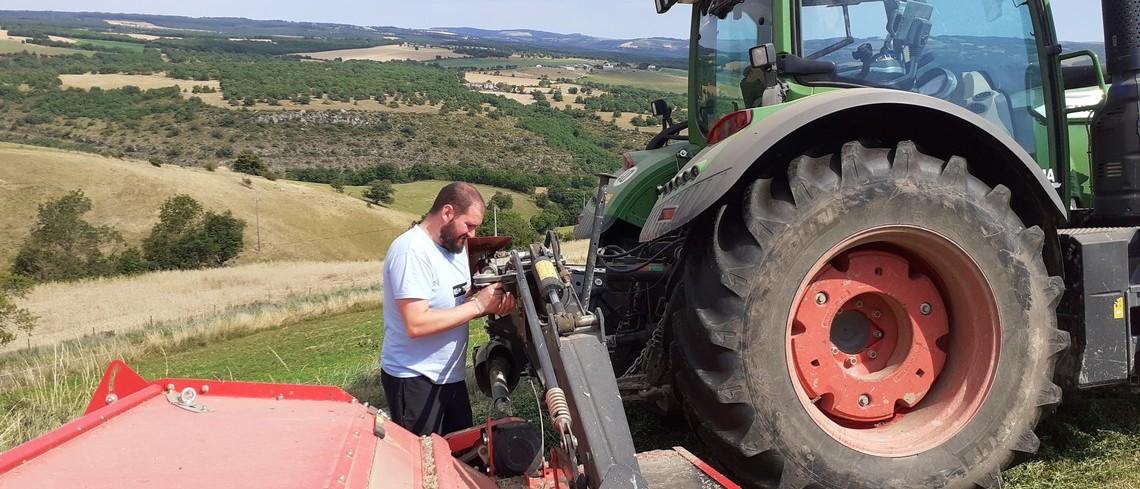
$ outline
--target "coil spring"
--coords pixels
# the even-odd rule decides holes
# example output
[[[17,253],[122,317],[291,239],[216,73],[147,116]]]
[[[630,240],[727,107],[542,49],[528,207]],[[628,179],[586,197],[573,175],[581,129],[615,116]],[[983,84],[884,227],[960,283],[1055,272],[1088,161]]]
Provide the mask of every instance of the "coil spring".
[[[571,424],[571,416],[570,412],[564,391],[559,388],[552,388],[546,392],[546,399],[547,407],[551,417],[552,423],[560,432],[564,432],[569,431]]]

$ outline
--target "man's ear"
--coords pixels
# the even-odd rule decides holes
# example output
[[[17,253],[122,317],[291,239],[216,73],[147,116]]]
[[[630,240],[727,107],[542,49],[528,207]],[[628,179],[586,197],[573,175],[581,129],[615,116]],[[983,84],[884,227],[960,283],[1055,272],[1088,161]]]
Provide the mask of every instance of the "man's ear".
[[[455,217],[454,207],[450,204],[446,204],[441,207],[439,214],[445,224],[449,222]]]

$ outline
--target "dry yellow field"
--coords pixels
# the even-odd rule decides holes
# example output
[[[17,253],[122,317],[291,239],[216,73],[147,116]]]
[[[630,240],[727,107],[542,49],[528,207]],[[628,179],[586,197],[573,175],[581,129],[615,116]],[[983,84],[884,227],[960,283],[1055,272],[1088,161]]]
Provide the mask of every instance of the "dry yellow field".
[[[189,94],[190,89],[195,85],[208,86],[220,91],[220,85],[218,81],[204,81],[182,80],[168,77],[165,73],[146,75],[114,74],[101,74],[88,73],[84,74],[64,74],[59,76],[64,88],[78,88],[86,90],[95,87],[108,90],[122,88],[126,86],[135,86],[143,90],[175,86],[179,86],[187,95],[211,95],[209,94]]]
[[[603,121],[609,121],[614,120],[618,127],[625,129],[633,129],[648,133],[655,134],[661,131],[660,125],[648,126],[634,126],[631,122],[634,117],[640,115],[645,118],[645,114],[638,114],[627,112],[623,112],[622,115],[615,120],[612,112],[595,112]]]
[[[340,58],[345,60],[354,59],[380,61],[402,60],[409,59],[417,61],[428,61],[440,58],[459,58],[466,57],[449,49],[433,47],[419,47],[417,50],[414,46],[407,44],[387,45],[366,48],[337,50],[307,53],[299,53],[298,56],[309,56],[316,59],[330,60]]]
[[[25,41],[31,38],[19,36],[10,36],[6,29],[0,29],[0,40],[4,40],[20,42]]]
[[[206,270],[159,272],[132,277],[120,277],[71,283],[50,283],[37,286],[27,297],[17,303],[39,317],[33,334],[0,348],[0,352],[52,344],[94,334],[120,333],[194,317],[217,316],[232,308],[257,302],[282,304],[292,298],[378,286],[382,279],[382,261],[355,262],[287,262],[261,263]]]
[[[367,260],[381,257],[392,240],[420,216],[381,207],[368,208],[360,200],[330,191],[281,180],[275,182],[252,176],[250,189],[242,184],[243,175],[220,168],[215,172],[169,165],[158,168],[145,162],[122,160],[86,154],[0,143],[0,263],[9,264],[35,219],[37,205],[74,189],[82,189],[93,203],[93,210],[84,216],[95,225],[111,225],[120,231],[129,244],[139,244],[157,220],[159,206],[168,198],[179,193],[190,194],[208,210],[229,211],[247,223],[244,235],[246,246],[237,263],[303,260]]]
[[[161,36],[151,35],[147,34],[127,33],[126,35],[133,38],[149,41],[152,40],[156,40],[162,38]]]

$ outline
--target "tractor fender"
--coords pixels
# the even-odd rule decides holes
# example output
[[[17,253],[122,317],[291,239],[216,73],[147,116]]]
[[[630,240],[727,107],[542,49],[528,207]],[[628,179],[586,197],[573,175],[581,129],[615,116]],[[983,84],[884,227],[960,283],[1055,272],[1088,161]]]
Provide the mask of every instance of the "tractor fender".
[[[892,138],[917,141],[927,153],[947,159],[954,155],[967,158],[972,174],[992,187],[1001,184],[1009,188],[1014,198],[1011,206],[1028,225],[1065,222],[1067,213],[1061,199],[1036,162],[1011,136],[982,117],[950,102],[921,94],[878,88],[856,88],[822,93],[781,106],[754,109],[754,121],[741,131],[705,148],[681,169],[658,198],[640,234],[640,241],[652,240],[686,225],[712,207],[739,185],[746,185],[751,179],[780,172],[796,156],[824,145],[838,145],[851,140]],[[662,220],[662,212],[667,210],[673,217]],[[692,179],[693,171],[700,172]]]

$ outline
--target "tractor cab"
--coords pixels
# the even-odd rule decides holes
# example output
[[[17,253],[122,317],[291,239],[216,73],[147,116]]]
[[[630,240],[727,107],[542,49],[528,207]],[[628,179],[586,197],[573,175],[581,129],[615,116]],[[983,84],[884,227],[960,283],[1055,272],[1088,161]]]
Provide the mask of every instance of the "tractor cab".
[[[781,2],[771,0],[719,1],[700,2],[694,10],[698,29],[691,82],[695,98],[691,124],[705,137],[717,121],[734,111],[777,104],[834,88],[873,87],[914,92],[949,101],[981,116],[996,130],[1010,134],[1029,155],[1048,154],[1046,130],[1051,111],[1046,101],[1038,43],[1031,9],[1034,2],[1019,4],[994,0],[805,0],[800,2],[793,23],[774,23],[773,12]],[[771,43],[776,59],[762,55],[758,64],[749,54]]]

